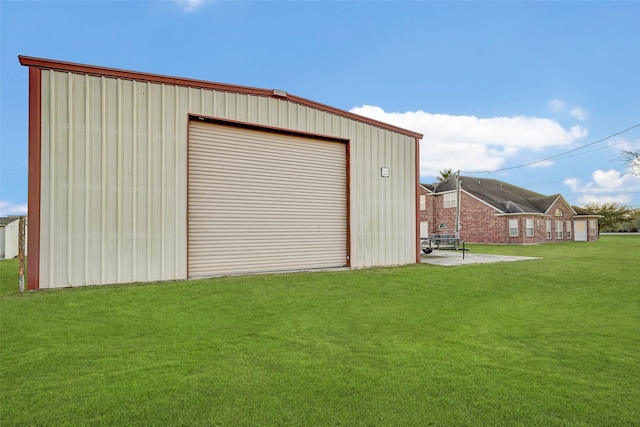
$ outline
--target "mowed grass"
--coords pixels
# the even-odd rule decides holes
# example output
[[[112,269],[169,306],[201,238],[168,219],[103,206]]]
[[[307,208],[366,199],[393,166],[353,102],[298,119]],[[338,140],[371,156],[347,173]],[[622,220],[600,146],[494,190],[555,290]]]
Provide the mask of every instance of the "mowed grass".
[[[602,236],[600,242],[510,246],[471,246],[471,251],[542,257],[542,260],[449,267],[421,265],[334,272],[263,275],[165,283],[97,287],[18,293],[17,261],[1,261],[0,320],[0,425],[88,426],[113,425],[275,425],[400,425],[621,426],[640,425],[640,236]]]

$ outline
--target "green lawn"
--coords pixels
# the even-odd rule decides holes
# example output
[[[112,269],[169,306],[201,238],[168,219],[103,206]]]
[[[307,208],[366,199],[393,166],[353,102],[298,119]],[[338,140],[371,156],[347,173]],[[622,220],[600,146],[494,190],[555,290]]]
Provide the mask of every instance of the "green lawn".
[[[627,426],[640,424],[640,236],[603,236],[597,243],[546,244],[533,246],[471,246],[471,251],[542,257],[542,260],[449,267],[422,265],[335,272],[264,275],[166,283],[83,288],[19,293],[16,260],[0,262],[0,424],[4,426],[247,425],[392,425]]]

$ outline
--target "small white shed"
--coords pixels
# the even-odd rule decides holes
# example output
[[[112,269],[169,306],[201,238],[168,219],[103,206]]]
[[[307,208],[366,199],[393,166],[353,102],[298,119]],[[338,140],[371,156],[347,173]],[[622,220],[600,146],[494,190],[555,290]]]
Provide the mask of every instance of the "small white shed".
[[[21,65],[29,67],[29,232],[28,289],[181,279],[241,273],[398,265],[419,262],[418,222],[419,142],[423,135],[305,99],[278,89],[262,89],[20,56]]]
[[[20,216],[0,217],[0,259],[11,259],[17,257],[19,253],[19,230]],[[25,243],[25,253],[26,251],[26,241]],[[26,233],[26,224],[25,226],[25,235]]]

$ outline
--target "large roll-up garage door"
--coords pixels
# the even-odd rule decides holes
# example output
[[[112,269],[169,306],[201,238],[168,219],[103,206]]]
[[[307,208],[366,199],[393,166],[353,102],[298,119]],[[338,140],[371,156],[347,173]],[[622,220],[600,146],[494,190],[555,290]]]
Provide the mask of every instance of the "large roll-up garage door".
[[[190,277],[225,274],[338,267],[347,265],[347,178],[346,143],[340,141],[190,120],[189,126],[188,185],[188,271]]]

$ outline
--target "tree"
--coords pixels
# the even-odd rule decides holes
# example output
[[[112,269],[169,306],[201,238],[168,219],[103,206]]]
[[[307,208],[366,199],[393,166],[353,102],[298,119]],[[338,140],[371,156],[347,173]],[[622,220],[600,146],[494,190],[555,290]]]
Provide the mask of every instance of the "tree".
[[[620,227],[620,231],[631,231],[636,232],[640,231],[640,208],[632,210],[627,219]]]
[[[454,175],[452,169],[446,169],[439,171],[440,175],[436,178],[438,182],[442,182],[446,181]]]
[[[621,230],[624,224],[632,219],[633,210],[627,206],[623,205],[624,204],[609,202],[611,203],[590,203],[585,206],[585,209],[595,214],[603,216],[599,220],[599,226],[602,231],[612,231]]]
[[[640,151],[623,151],[621,157],[623,164],[629,166],[630,170],[630,173],[636,176],[640,176]]]

